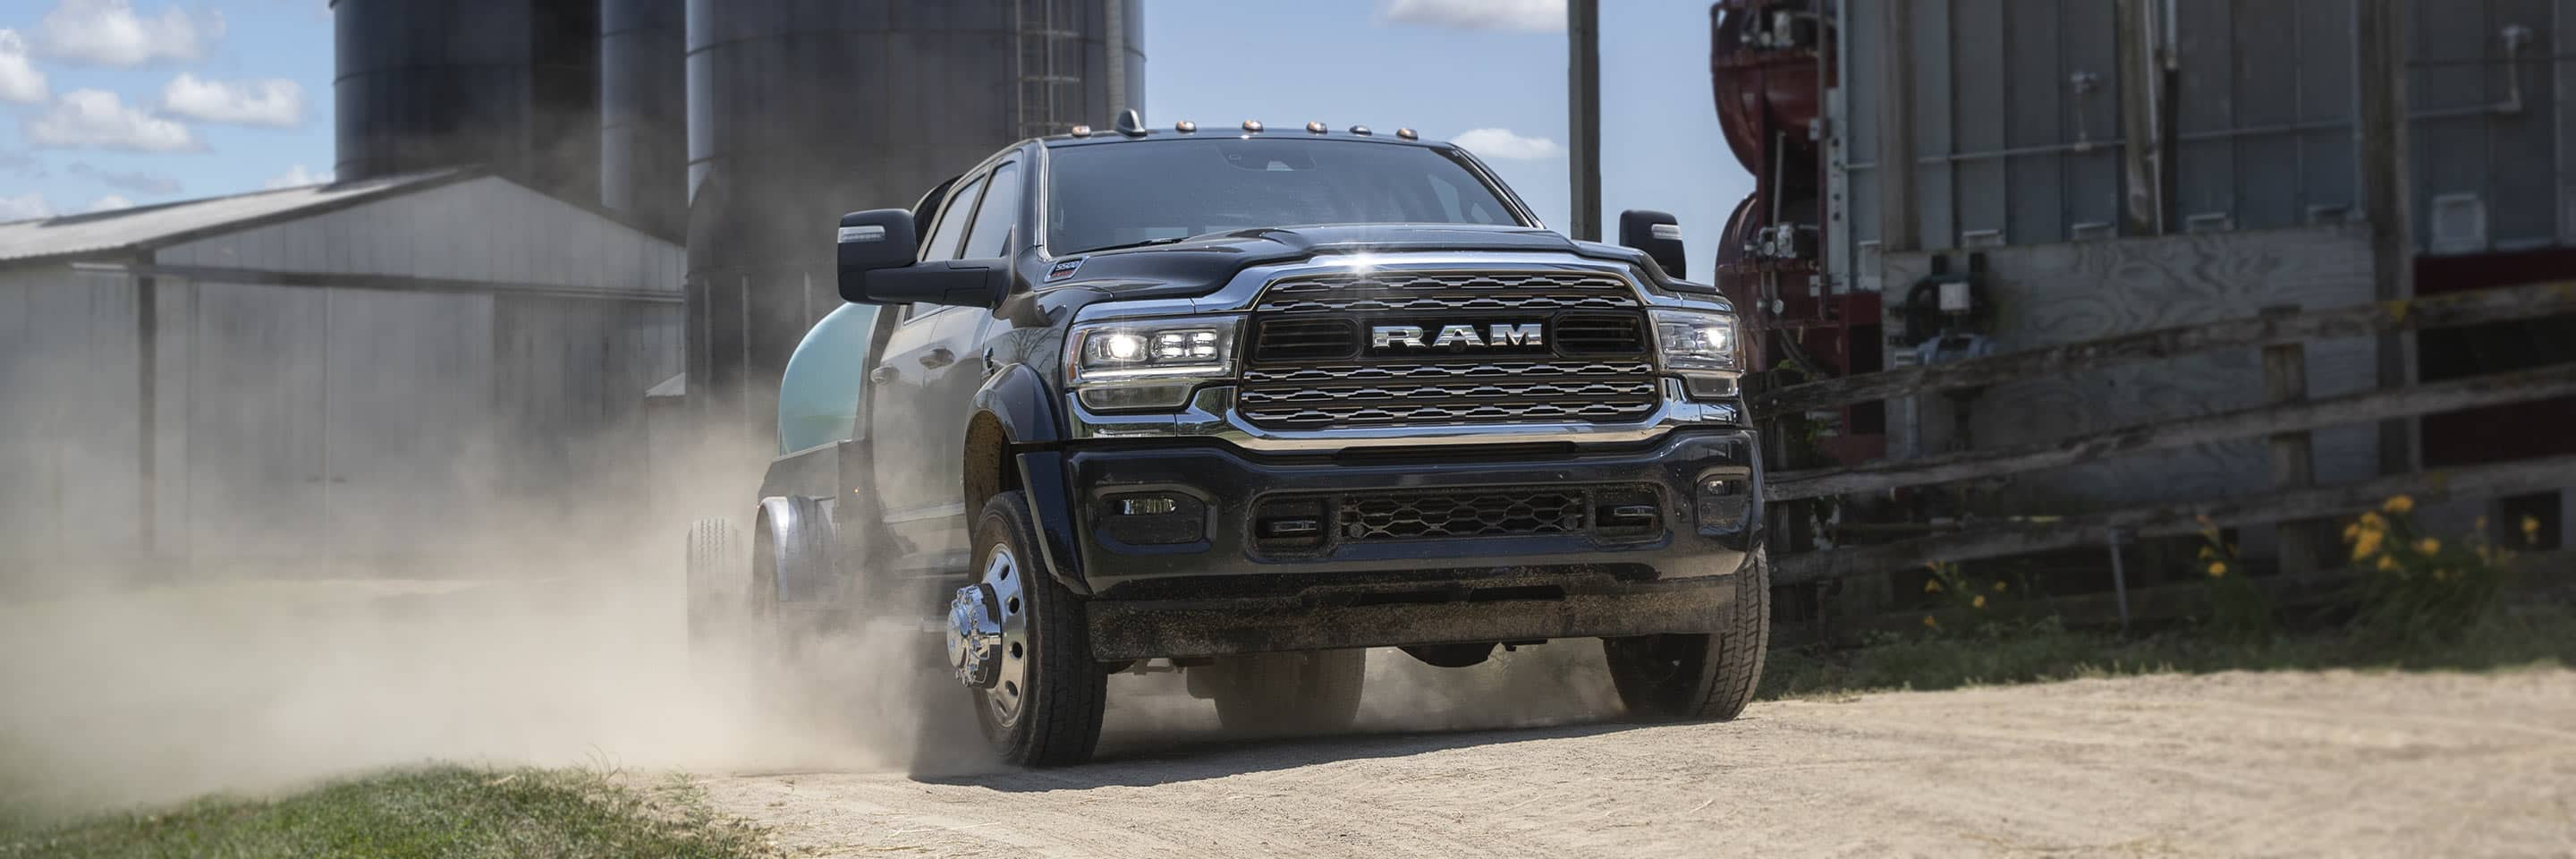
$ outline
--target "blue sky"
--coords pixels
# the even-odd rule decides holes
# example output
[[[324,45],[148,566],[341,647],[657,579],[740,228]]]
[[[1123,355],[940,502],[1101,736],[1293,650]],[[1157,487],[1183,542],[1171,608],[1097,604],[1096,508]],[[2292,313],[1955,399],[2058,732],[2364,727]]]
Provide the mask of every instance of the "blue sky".
[[[0,220],[241,192],[326,176],[333,160],[331,24],[326,0],[0,0]],[[1554,227],[1568,224],[1563,0],[1302,0],[1290,4],[1231,0],[1146,0],[1147,118],[1229,124],[1250,117],[1290,128],[1316,118],[1336,125],[1411,126],[1434,138],[1460,140],[1488,160]],[[1726,213],[1752,186],[1720,138],[1707,78],[1707,0],[1617,0],[1601,4],[1605,220],[1624,208],[1662,208],[1681,217],[1698,266],[1710,257]]]

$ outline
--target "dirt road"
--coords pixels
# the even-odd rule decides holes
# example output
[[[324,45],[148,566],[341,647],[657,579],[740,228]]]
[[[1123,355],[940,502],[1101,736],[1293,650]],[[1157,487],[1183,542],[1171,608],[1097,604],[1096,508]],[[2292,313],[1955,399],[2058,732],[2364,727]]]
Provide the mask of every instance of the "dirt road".
[[[2143,677],[2002,688],[1759,703],[1734,723],[1647,727],[1592,721],[1543,707],[1504,718],[1561,724],[1502,730],[1399,730],[1412,717],[1373,703],[1361,733],[1345,737],[1251,740],[1221,736],[1210,717],[1185,706],[1114,713],[1103,762],[1065,770],[924,778],[880,771],[712,775],[702,781],[719,810],[769,824],[788,850],[820,856],[1155,856],[2268,855],[2576,855],[2576,670],[2531,670],[2489,675],[2327,673]]]

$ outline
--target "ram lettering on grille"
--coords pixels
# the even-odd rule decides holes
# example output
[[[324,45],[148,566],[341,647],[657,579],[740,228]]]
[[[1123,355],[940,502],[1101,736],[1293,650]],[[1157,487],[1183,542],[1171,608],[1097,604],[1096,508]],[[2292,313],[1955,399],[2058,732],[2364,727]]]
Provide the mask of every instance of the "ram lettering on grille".
[[[1482,423],[1626,423],[1648,418],[1660,403],[1642,308],[1629,281],[1614,274],[1579,271],[1379,271],[1373,273],[1293,277],[1271,283],[1255,302],[1250,348],[1238,400],[1239,415],[1257,426],[1302,430]]]

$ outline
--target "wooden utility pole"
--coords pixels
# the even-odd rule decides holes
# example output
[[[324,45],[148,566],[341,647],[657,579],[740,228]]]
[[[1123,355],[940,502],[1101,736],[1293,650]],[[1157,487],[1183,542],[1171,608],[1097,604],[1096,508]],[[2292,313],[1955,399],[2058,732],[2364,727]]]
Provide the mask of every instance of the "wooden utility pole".
[[[1598,0],[1568,0],[1569,114],[1571,204],[1570,234],[1577,239],[1597,241],[1602,238],[1600,180]]]
[[[2355,79],[2357,83],[2357,157],[2372,245],[2375,298],[2383,302],[2414,297],[2412,212],[2408,186],[2408,109],[2405,37],[2406,4],[2400,0],[2360,0],[2356,9]],[[2382,421],[2379,431],[2379,470],[2383,475],[2416,471],[2415,418]],[[2377,339],[2378,385],[2384,390],[2404,387],[2413,380],[2412,339],[2392,332]]]

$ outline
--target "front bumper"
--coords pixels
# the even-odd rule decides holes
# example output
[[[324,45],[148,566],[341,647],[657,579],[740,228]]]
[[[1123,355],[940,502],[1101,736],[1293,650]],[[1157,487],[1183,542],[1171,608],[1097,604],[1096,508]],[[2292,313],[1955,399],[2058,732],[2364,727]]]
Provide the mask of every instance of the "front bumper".
[[[1049,539],[1087,592],[1095,656],[1105,660],[1355,647],[1711,631],[1733,598],[1733,574],[1760,543],[1759,470],[1752,433],[1734,428],[1676,431],[1650,443],[1615,450],[1387,451],[1352,457],[1261,457],[1221,443],[1140,446],[1093,442],[1058,451],[1066,481],[1065,535]],[[1474,499],[1497,525],[1462,516],[1426,527],[1419,511],[1384,516],[1390,507],[1470,510],[1467,500]],[[1280,522],[1313,521],[1311,536],[1278,537]],[[1711,481],[1722,482],[1733,495],[1703,505]],[[1136,510],[1173,510],[1140,528]]]

